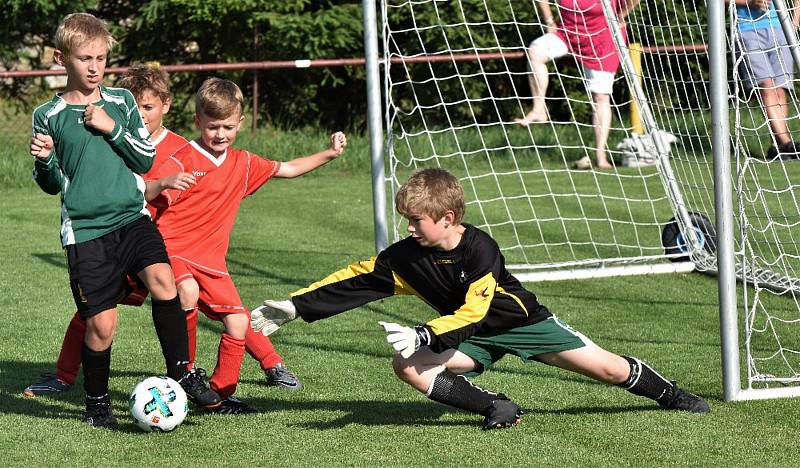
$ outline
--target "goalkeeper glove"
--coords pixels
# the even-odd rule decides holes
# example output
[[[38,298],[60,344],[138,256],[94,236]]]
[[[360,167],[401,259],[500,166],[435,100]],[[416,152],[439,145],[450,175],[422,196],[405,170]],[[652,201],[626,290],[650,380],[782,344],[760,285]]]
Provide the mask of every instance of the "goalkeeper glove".
[[[403,326],[395,323],[378,322],[385,329],[388,334],[386,339],[403,358],[408,358],[412,355],[422,346],[426,346],[430,344],[431,340],[430,334],[427,328],[420,326],[412,328]]]
[[[267,336],[276,331],[284,324],[297,318],[297,312],[295,307],[291,300],[278,301],[265,300],[262,306],[255,309],[251,312],[251,326],[254,331],[259,332]]]

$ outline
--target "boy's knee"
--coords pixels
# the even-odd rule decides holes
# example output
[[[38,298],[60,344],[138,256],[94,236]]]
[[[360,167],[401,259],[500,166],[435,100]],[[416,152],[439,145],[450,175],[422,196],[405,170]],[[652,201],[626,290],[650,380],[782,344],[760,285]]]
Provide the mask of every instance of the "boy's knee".
[[[182,308],[186,310],[194,308],[197,304],[199,300],[199,286],[196,281],[192,279],[182,281],[177,287],[177,292],[179,296]]]
[[[616,385],[625,382],[630,375],[631,370],[630,365],[627,360],[626,360],[620,356],[615,356],[615,358],[608,361],[602,366],[598,377],[603,381],[607,383]]]
[[[396,376],[404,382],[410,382],[419,376],[415,368],[408,359],[403,358],[400,354],[395,354],[392,362],[392,366]]]
[[[249,314],[240,314],[227,314],[223,320],[227,334],[237,339],[245,339],[246,333],[250,325]]]
[[[169,300],[174,298],[177,294],[177,290],[171,268],[166,265],[160,264],[158,265],[152,265],[141,272],[140,277],[145,283],[153,298],[159,300]]]

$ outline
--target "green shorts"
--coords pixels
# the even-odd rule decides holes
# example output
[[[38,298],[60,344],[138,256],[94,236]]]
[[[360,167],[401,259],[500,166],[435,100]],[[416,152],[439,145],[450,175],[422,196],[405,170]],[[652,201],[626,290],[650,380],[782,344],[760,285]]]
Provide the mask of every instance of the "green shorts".
[[[527,362],[535,359],[537,355],[554,352],[559,352],[583,347],[592,342],[588,338],[578,332],[556,317],[552,316],[545,320],[531,325],[515,328],[493,336],[473,336],[460,344],[458,350],[474,359],[479,365],[473,370],[464,375],[469,376],[475,376],[480,374],[507,354],[515,355]]]

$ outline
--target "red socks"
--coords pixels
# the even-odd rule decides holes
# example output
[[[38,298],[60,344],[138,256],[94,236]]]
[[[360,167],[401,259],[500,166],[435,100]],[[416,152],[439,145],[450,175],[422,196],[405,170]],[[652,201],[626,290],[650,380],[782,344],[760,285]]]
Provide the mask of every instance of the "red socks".
[[[218,353],[218,360],[212,376],[210,380],[210,387],[220,395],[223,399],[234,394],[238,382],[242,360],[245,350],[245,340],[239,340],[234,338],[224,331],[221,336]]]
[[[186,314],[187,333],[188,337],[189,359],[189,364],[187,365],[187,369],[192,369],[194,365],[196,353],[197,325],[198,316],[197,307],[190,310],[185,310]]]
[[[82,320],[78,312],[76,312],[70,322],[66,331],[58,360],[56,364],[56,375],[58,379],[70,385],[74,385],[81,363],[81,350],[83,345],[86,328],[86,322]]]
[[[248,326],[244,342],[248,354],[249,354],[260,363],[262,369],[266,370],[282,362],[282,358],[276,351],[269,338],[260,333],[255,332]]]

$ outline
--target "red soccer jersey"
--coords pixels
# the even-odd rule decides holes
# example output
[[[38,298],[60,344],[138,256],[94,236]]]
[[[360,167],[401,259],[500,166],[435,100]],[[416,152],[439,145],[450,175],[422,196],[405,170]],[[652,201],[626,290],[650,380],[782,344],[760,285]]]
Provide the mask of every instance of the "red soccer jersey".
[[[165,190],[153,203],[161,209],[157,222],[158,228],[164,238],[170,257],[177,257],[208,272],[228,275],[225,259],[234,222],[242,199],[254,193],[280,170],[280,162],[272,161],[239,149],[228,148],[226,153],[216,158],[193,140],[174,154],[158,168],[154,177],[159,178],[179,172],[192,172],[197,180],[197,184],[185,191]]]
[[[165,128],[157,138],[152,142],[156,150],[156,155],[152,167],[143,177],[147,180],[153,180],[152,175],[156,173],[157,169],[173,154],[179,149],[186,145],[188,142],[185,138]]]
[[[165,128],[157,138],[152,142],[156,150],[156,154],[152,166],[148,172],[142,175],[145,180],[153,180],[158,168],[173,154],[179,149],[188,144],[188,141],[183,137]],[[150,213],[151,219],[156,220],[157,209],[150,204],[147,204],[147,208]]]
[[[601,4],[599,0],[558,0],[561,23],[556,33],[568,47],[570,51],[581,64],[590,69],[615,73],[619,67],[620,61],[614,45],[610,29]],[[612,0],[611,4],[615,13],[620,10],[621,0]],[[625,29],[622,29],[623,38],[627,43],[627,34]]]

